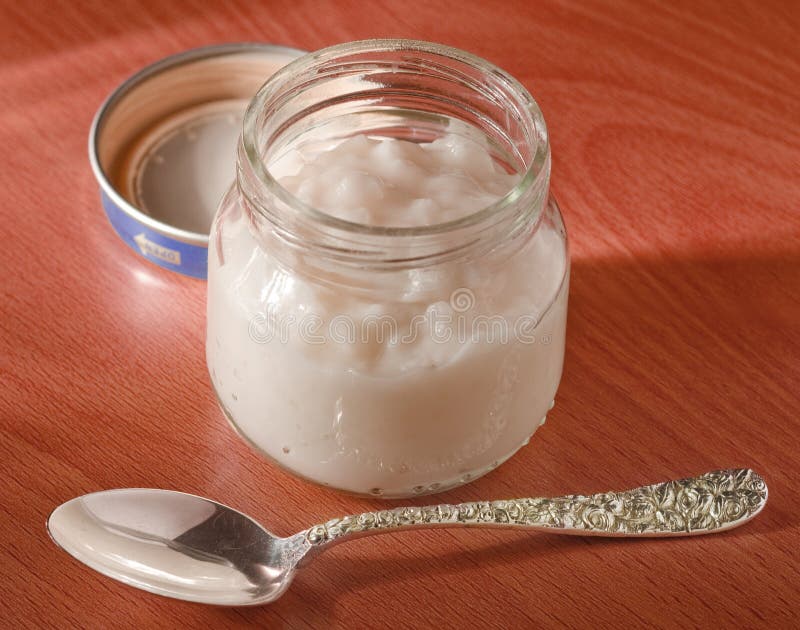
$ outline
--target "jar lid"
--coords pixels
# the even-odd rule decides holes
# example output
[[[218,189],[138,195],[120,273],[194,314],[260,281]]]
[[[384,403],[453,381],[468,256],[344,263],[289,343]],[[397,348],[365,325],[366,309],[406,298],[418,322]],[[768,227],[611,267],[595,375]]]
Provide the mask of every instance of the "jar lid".
[[[235,178],[236,149],[244,112],[249,102],[264,82],[281,67],[303,54],[300,50],[275,45],[250,43],[209,46],[171,56],[145,68],[120,85],[101,106],[92,124],[89,139],[89,155],[92,168],[100,186],[102,204],[110,222],[121,238],[138,253],[162,267],[198,278],[206,278],[208,234],[219,200]]]

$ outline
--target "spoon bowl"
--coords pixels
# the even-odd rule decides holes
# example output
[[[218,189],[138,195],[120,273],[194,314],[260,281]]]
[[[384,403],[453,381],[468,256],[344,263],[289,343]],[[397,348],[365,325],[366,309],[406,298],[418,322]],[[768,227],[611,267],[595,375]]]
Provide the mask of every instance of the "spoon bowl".
[[[53,540],[72,556],[99,572],[129,585],[161,595],[190,601],[229,606],[256,605],[277,599],[290,584],[296,564],[282,562],[288,541],[275,536],[249,517],[228,507],[201,497],[173,491],[150,489],[119,489],[88,494],[71,500],[56,508],[48,520],[48,530]]]
[[[298,568],[319,552],[336,543],[363,536],[414,528],[468,526],[519,528],[569,534],[626,537],[688,536],[721,531],[742,525],[762,511],[767,499],[767,485],[757,473],[748,469],[731,469],[639,487],[628,491],[546,498],[529,498],[383,510],[333,519],[286,538],[275,536],[251,518],[231,508],[199,496],[159,489],[121,489],[92,493],[71,500],[54,509],[46,525],[53,540],[69,554],[100,573],[140,589],[183,600],[229,606],[261,605],[275,600],[288,588]]]

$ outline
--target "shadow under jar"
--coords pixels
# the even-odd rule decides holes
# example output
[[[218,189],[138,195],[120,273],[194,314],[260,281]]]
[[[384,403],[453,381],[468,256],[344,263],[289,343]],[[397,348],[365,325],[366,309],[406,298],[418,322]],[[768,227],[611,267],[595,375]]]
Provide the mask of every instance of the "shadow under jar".
[[[563,365],[569,269],[566,235],[559,210],[548,194],[550,159],[546,128],[540,110],[526,89],[502,70],[468,53],[431,43],[401,40],[373,40],[335,46],[303,57],[277,73],[257,94],[246,113],[238,157],[237,181],[223,199],[212,228],[209,253],[207,359],[213,385],[225,415],[240,434],[263,454],[304,479],[354,493],[387,497],[404,497],[441,491],[467,482],[492,470],[526,444],[552,406]],[[391,152],[397,169],[416,166],[391,151],[401,146],[418,151],[438,143],[447,150],[424,159],[452,156],[468,145],[490,159],[490,166],[514,183],[488,204],[454,218],[451,209],[418,225],[391,216],[380,224],[318,209],[283,184],[307,176],[308,156],[318,156],[344,142],[361,142],[364,150]],[[308,184],[326,187],[327,171]],[[347,176],[329,181],[332,188],[346,185]]]

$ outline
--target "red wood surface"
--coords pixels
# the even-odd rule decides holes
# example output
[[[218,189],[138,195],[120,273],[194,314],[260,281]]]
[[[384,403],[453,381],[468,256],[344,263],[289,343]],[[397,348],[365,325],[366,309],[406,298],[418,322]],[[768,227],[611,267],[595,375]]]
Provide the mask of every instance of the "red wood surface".
[[[753,627],[798,628],[800,591],[800,400],[800,2],[736,2],[395,2],[87,2],[1,2],[0,16],[0,625],[7,627],[232,627],[249,622],[273,627]],[[173,488],[221,499],[285,534],[332,516],[386,505],[313,487],[263,462],[229,430],[213,400],[204,360],[204,283],[163,272],[124,247],[103,217],[86,155],[88,125],[102,98],[128,74],[167,54],[214,42],[260,40],[310,49],[371,36],[411,36],[466,48],[507,68],[533,92],[545,113],[552,136],[553,184],[571,235],[573,266],[565,373],[554,410],[531,444],[493,474],[440,498],[455,501],[613,489],[727,466],[751,466],[768,480],[771,500],[760,518],[736,532],[688,540],[614,541],[496,531],[425,531],[354,541],[319,557],[277,604],[255,609],[218,609],[168,600],[120,585],[81,566],[49,542],[43,523],[54,506],[78,494],[122,485]]]

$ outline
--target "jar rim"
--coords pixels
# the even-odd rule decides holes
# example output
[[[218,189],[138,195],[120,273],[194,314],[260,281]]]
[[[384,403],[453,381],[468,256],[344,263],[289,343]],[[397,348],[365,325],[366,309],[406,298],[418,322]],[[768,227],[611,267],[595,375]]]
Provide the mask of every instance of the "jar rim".
[[[515,207],[515,202],[546,177],[549,171],[549,139],[544,117],[536,101],[522,84],[507,72],[483,58],[460,49],[427,41],[406,39],[370,39],[334,45],[302,56],[282,68],[268,79],[251,101],[244,115],[241,144],[247,165],[267,191],[317,224],[347,233],[380,237],[421,237],[438,235],[486,223]],[[529,163],[517,184],[495,202],[465,216],[445,222],[411,227],[369,225],[336,217],[304,202],[287,189],[272,175],[262,159],[258,141],[258,118],[269,102],[283,93],[282,88],[297,74],[341,56],[368,53],[402,52],[420,52],[453,59],[502,81],[510,88],[522,109],[530,118],[538,141]],[[545,178],[544,187],[549,183]]]

